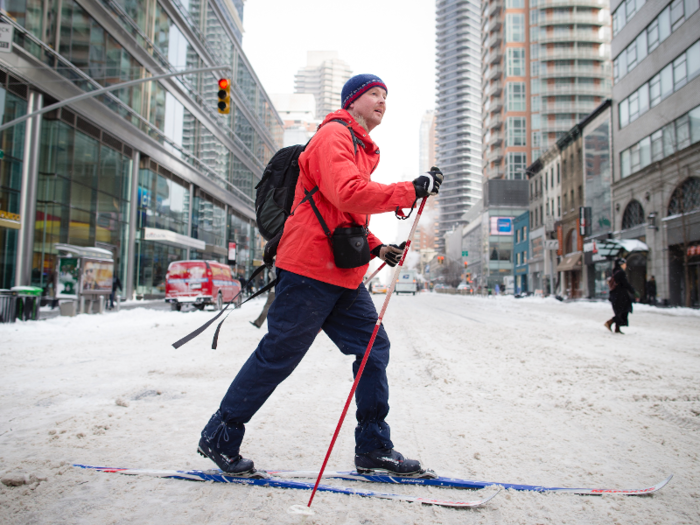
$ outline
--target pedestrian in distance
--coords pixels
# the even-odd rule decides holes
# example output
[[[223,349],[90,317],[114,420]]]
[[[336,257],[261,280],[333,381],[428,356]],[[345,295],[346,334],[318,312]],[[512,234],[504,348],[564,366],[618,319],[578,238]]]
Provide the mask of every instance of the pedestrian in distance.
[[[652,305],[656,305],[657,300],[656,295],[657,297],[657,291],[655,277],[652,275],[649,280],[646,284],[646,296],[648,304]]]
[[[342,108],[326,116],[298,160],[300,171],[291,215],[287,218],[277,250],[275,266],[278,278],[275,299],[268,312],[267,333],[234,379],[217,410],[202,431],[198,452],[214,461],[223,471],[240,476],[260,477],[252,460],[241,457],[240,450],[247,424],[281,382],[289,376],[304,356],[319,332],[323,330],[343,354],[355,356],[352,371],[356,375],[379,316],[368,291],[362,283],[372,253],[393,267],[402,253],[398,247],[384,244],[368,230],[370,215],[414,207],[418,199],[437,194],[443,179],[442,173],[436,168],[412,181],[386,185],[371,181],[371,175],[380,160],[379,150],[369,133],[382,122],[387,108],[387,85],[377,76],[362,73],[348,80],[341,91]],[[395,450],[386,418],[389,411],[387,373],[390,343],[384,327],[380,326],[356,391],[355,465],[358,471],[369,472],[380,470],[397,475],[418,475],[424,472],[418,460],[407,459]],[[355,255],[334,248],[325,229],[337,233],[360,228],[365,233],[352,241],[367,244]]]
[[[628,326],[628,316],[632,311],[633,298],[636,293],[634,289],[628,281],[625,272],[627,266],[625,258],[619,258],[615,260],[612,275],[608,278],[609,292],[609,299],[612,304],[614,313],[614,317],[604,323],[607,328],[612,332],[612,325],[615,324],[615,333],[621,333],[620,326]]]
[[[122,286],[119,278],[115,273],[112,280],[112,290],[109,297],[109,309],[114,309],[114,300],[116,295],[117,289],[120,291],[122,290]]]

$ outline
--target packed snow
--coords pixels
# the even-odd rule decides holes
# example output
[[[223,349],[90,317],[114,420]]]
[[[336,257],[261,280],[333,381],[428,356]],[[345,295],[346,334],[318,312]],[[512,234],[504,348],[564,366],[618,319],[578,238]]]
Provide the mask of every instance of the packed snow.
[[[670,484],[653,496],[629,497],[614,495],[595,497],[503,491],[481,508],[455,509],[318,492],[310,516],[289,512],[294,505],[306,505],[310,493],[303,491],[206,483],[86,471],[70,466],[75,463],[119,467],[162,469],[210,469],[215,465],[195,453],[199,435],[235,375],[265,332],[251,326],[265,300],[257,299],[232,312],[222,329],[217,351],[210,348],[213,328],[176,351],[171,344],[215,315],[211,311],[174,312],[141,307],[108,314],[0,325],[0,522],[7,524],[46,523],[137,523],[470,524],[692,524],[700,521],[700,312],[686,309],[658,309],[637,304],[624,335],[609,333],[602,323],[613,315],[607,302],[559,302],[553,299],[424,294],[392,297],[384,322],[393,346],[389,370],[392,437],[397,449],[443,475],[503,482],[575,487],[642,488],[674,474]],[[257,468],[319,470],[352,382],[350,358],[341,354],[324,334],[320,334],[303,362],[248,425],[242,453],[255,460]],[[362,484],[362,488],[453,500],[470,500],[491,494],[494,488],[476,492],[424,487]],[[354,422],[351,409],[327,467],[333,471],[353,468]],[[378,310],[385,296],[374,296]]]

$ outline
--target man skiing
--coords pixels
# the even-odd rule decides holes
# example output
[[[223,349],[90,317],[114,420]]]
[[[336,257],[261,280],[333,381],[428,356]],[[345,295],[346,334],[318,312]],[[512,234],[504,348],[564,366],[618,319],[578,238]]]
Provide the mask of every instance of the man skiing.
[[[291,215],[287,219],[276,257],[277,276],[276,297],[268,312],[268,332],[233,381],[216,412],[202,431],[198,452],[214,461],[223,471],[240,476],[256,476],[253,461],[239,455],[245,426],[281,382],[291,374],[322,329],[345,355],[355,355],[353,374],[357,372],[378,317],[370,295],[362,282],[368,264],[349,268],[341,261],[319,219],[319,214],[330,231],[355,226],[368,227],[370,215],[412,207],[418,198],[437,194],[444,176],[436,169],[412,181],[385,185],[370,180],[379,160],[379,150],[368,134],[382,122],[386,109],[387,86],[375,75],[362,74],[352,77],[342,88],[342,108],[327,116],[299,159],[300,174]],[[404,476],[418,475],[424,472],[419,461],[405,458],[394,449],[386,419],[389,410],[386,368],[388,364],[390,343],[383,326],[379,330],[356,392],[357,416],[355,458],[356,468],[364,472],[381,471]],[[396,246],[387,246],[367,230],[366,241],[373,255],[395,267],[403,251]],[[306,195],[316,189],[311,200]],[[351,132],[357,137],[357,150]]]

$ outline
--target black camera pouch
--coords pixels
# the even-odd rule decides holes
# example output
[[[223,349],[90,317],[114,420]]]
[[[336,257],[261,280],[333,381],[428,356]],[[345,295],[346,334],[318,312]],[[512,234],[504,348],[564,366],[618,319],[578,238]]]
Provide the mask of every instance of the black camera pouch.
[[[370,260],[370,252],[366,229],[361,226],[353,226],[345,228],[337,228],[332,235],[331,240],[335,263],[338,268],[347,269],[356,268],[367,264]]]

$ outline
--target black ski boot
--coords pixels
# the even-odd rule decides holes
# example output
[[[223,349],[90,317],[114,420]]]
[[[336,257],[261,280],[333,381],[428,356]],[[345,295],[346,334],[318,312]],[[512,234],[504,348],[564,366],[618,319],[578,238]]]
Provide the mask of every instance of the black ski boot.
[[[437,477],[433,471],[422,469],[419,460],[405,459],[402,454],[393,449],[378,449],[367,454],[355,454],[355,464],[358,474],[369,475],[375,474],[417,478],[433,478]]]
[[[217,451],[209,440],[202,436],[199,443],[197,452],[202,456],[211,460],[226,474],[238,477],[261,478],[268,478],[267,472],[259,471],[254,468],[254,462],[239,455],[235,457],[230,457]]]

